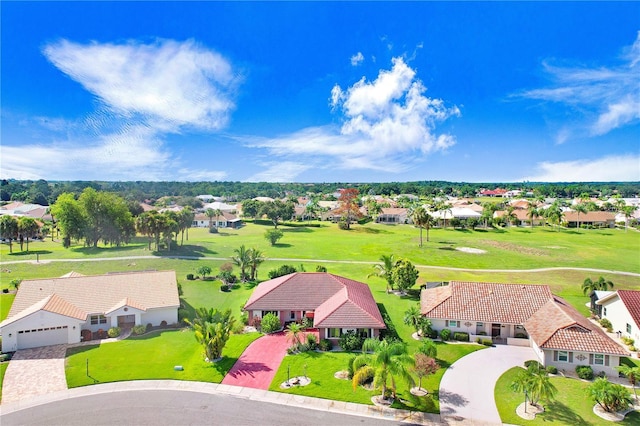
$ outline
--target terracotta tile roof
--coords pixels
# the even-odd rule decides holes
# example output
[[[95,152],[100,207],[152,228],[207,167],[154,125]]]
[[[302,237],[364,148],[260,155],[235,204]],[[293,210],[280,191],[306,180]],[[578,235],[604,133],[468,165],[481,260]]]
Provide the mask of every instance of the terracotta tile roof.
[[[554,298],[548,302],[525,322],[524,326],[538,346],[545,349],[554,349],[623,355],[628,355],[625,351],[608,337],[599,327],[595,326],[564,300],[554,295]]]
[[[464,282],[451,281],[449,285],[450,289],[447,292],[446,287],[439,287],[423,290],[421,296],[421,310],[424,315],[429,318],[449,319],[517,324],[521,324],[552,297],[549,287],[544,285],[530,285]]]
[[[88,314],[99,314],[104,313],[125,298],[136,301],[147,308],[174,307],[179,307],[179,300],[175,271],[140,271],[142,272],[118,273],[93,276],[66,277],[46,279],[26,280],[22,282],[8,316],[7,320],[38,302],[49,296],[55,295],[84,312]]]
[[[640,328],[640,291],[626,290],[617,290],[618,295],[623,302],[632,318],[636,324],[636,326]]]
[[[20,319],[27,317],[40,311],[44,311],[65,316],[83,321],[87,320],[87,313],[78,308],[55,294],[54,295],[50,295],[15,314],[9,317],[0,323],[0,328],[1,328]]]
[[[328,273],[295,273],[267,281],[258,285],[245,305],[246,310],[315,310],[314,326],[330,327],[339,326],[385,328],[384,322],[369,288],[366,284]]]
[[[406,208],[382,208],[381,210],[381,214],[388,215],[407,215],[408,213],[408,209]]]
[[[583,222],[610,222],[615,221],[615,213],[609,212],[595,211],[591,211],[586,213],[580,213],[578,218],[578,213],[574,211],[566,211],[564,214],[564,220],[567,222],[577,222],[578,220],[582,223]]]
[[[147,310],[144,306],[137,302],[127,297],[117,303],[109,309],[105,310],[105,314],[108,314],[120,308],[127,306],[127,307],[131,307],[138,310],[143,311],[143,312]]]

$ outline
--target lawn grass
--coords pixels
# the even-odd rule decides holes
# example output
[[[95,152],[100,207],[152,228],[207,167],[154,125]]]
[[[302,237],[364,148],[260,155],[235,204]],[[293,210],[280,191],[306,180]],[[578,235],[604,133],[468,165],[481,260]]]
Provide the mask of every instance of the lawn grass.
[[[15,294],[9,293],[0,293],[0,321],[3,321],[7,317],[12,304],[15,298]]]
[[[380,391],[368,390],[360,386],[354,390],[350,380],[335,379],[334,374],[339,371],[347,369],[349,358],[354,357],[358,353],[334,352],[307,352],[299,354],[286,356],[280,366],[269,389],[274,391],[371,405],[371,397],[378,395]],[[410,386],[408,382],[400,377],[397,381],[397,395],[402,402],[395,402],[393,407],[435,413],[439,413],[439,403],[438,396],[439,384],[446,368],[456,360],[467,354],[484,348],[483,346],[471,344],[452,344],[438,343],[438,361],[442,367],[436,374],[422,380],[422,387],[429,390],[429,395],[422,397],[415,397],[409,392]],[[308,386],[285,389],[280,388],[280,384],[286,381],[288,372],[291,377],[304,375],[306,370],[307,377],[311,378],[311,382]]]
[[[9,362],[4,362],[0,363],[0,401],[1,403],[2,395],[2,385],[5,373],[6,370],[9,364]]]
[[[594,402],[586,396],[586,390],[590,382],[570,378],[552,377],[551,381],[558,391],[555,401],[543,404],[545,408],[545,412],[537,415],[535,419],[530,421],[520,418],[515,412],[518,405],[524,402],[524,398],[522,394],[511,392],[510,385],[519,372],[525,370],[520,367],[514,367],[503,374],[497,381],[494,394],[498,410],[503,423],[518,425],[544,425],[548,424],[580,426],[601,425],[610,423],[595,415],[593,411]],[[626,416],[625,420],[615,424],[626,425],[637,425],[640,418],[640,413],[635,412]]]
[[[158,379],[184,380],[217,383],[221,382],[224,376],[228,372],[244,350],[252,341],[259,337],[259,333],[232,335],[223,351],[223,359],[215,364],[204,362],[202,348],[195,340],[193,332],[188,329],[158,331],[116,342],[106,344],[75,347],[68,349],[65,369],[67,382],[69,388],[101,383],[131,380]],[[176,365],[183,365],[184,371],[173,370]],[[89,365],[89,378],[87,374],[87,360]]]

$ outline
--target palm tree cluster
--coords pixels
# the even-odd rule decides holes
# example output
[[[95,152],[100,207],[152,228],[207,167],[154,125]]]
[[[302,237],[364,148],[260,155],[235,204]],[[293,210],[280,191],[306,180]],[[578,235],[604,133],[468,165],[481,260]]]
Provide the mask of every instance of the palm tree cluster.
[[[606,291],[611,289],[614,287],[614,283],[610,280],[606,280],[601,275],[598,280],[594,281],[589,277],[585,279],[581,287],[584,295],[588,295],[595,291]]]
[[[236,255],[231,257],[231,261],[240,268],[241,274],[241,279],[243,282],[250,281],[255,281],[257,278],[257,272],[259,265],[263,263],[266,259],[261,251],[254,248],[247,249],[244,244],[237,249],[233,249]],[[249,274],[246,273],[247,269],[249,269]]]
[[[231,314],[231,310],[219,311],[216,309],[198,308],[195,313],[195,317],[193,321],[185,320],[194,330],[196,340],[203,346],[205,356],[208,361],[212,362],[217,359],[221,358],[223,350],[230,336],[235,324],[235,319]]]
[[[184,233],[187,232],[187,241],[188,239],[188,230],[191,226],[195,215],[194,211],[189,207],[185,207],[180,212],[168,211],[161,213],[154,211],[145,212],[136,218],[135,225],[138,232],[149,237],[149,250],[151,250],[151,242],[155,241],[155,251],[159,251],[160,240],[162,239],[166,245],[167,251],[170,251],[171,243],[175,236],[176,240],[178,233],[182,233],[181,245],[184,243]]]
[[[19,241],[20,245],[20,250],[23,251],[23,244],[26,240],[26,248],[29,252],[29,240],[37,236],[40,230],[40,229],[35,219],[25,216],[17,218],[13,216],[3,215],[0,218],[0,237],[3,239],[8,240],[9,243],[10,253],[12,253],[12,242],[15,240]]]
[[[621,385],[612,383],[605,378],[597,378],[586,390],[588,395],[603,409],[608,412],[614,412],[625,409],[632,403],[631,395],[628,389]]]
[[[552,400],[557,393],[557,389],[551,382],[548,373],[545,368],[537,363],[532,363],[527,369],[519,373],[511,384],[511,389],[515,392],[524,392],[526,399],[528,396],[531,405],[537,406],[538,402],[542,400],[547,401]]]

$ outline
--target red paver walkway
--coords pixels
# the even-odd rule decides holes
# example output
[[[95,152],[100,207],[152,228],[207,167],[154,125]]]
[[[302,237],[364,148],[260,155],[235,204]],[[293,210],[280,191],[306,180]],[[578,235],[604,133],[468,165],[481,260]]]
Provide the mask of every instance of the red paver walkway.
[[[289,346],[287,339],[283,333],[279,333],[272,335],[268,335],[261,337],[250,344],[222,381],[223,384],[267,390],[269,387],[284,357]]]

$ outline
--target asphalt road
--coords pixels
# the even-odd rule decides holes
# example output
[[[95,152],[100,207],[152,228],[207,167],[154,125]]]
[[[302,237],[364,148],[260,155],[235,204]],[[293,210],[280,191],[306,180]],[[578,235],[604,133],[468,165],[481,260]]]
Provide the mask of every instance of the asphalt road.
[[[374,425],[387,426],[395,422],[367,417],[344,415],[316,410],[249,400],[225,395],[215,395],[185,391],[148,390],[150,391],[122,391],[77,397],[37,406],[0,416],[0,424],[4,426],[17,425],[76,426],[99,425],[227,425],[240,426],[244,425],[259,426],[276,425],[280,426],[299,425],[338,425],[342,426],[361,425]]]

